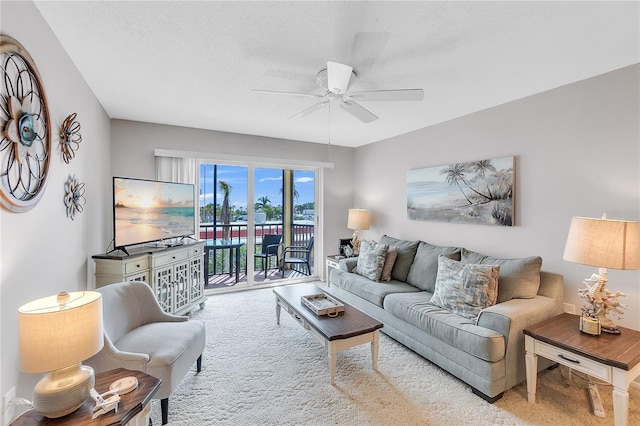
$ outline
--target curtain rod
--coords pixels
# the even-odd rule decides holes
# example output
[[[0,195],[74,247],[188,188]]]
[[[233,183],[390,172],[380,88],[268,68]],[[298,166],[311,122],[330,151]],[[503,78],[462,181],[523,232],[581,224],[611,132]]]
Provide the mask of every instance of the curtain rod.
[[[153,153],[157,157],[190,158],[194,158],[202,160],[212,160],[229,163],[246,165],[247,164],[282,166],[299,166],[316,167],[334,169],[334,162],[327,162],[307,160],[285,159],[280,158],[260,157],[239,155],[202,152],[191,151],[173,150],[156,148]]]

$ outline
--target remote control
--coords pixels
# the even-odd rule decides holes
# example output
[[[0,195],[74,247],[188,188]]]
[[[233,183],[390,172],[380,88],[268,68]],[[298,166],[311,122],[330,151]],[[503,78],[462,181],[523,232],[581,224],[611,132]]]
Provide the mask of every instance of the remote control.
[[[588,390],[591,404],[594,415],[603,418],[605,417],[605,412],[601,400],[599,392],[595,383],[588,383]]]

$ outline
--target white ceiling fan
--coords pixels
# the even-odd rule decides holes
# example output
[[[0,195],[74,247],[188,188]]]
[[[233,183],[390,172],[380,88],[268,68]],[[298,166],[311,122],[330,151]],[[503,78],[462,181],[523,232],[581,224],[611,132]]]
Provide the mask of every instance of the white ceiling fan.
[[[379,119],[376,115],[355,101],[419,101],[423,99],[424,94],[422,89],[398,89],[349,92],[349,84],[358,77],[351,66],[331,61],[327,61],[327,68],[317,72],[317,82],[326,91],[322,94],[265,90],[255,89],[251,92],[320,98],[321,100],[291,117],[290,119],[306,116],[329,104],[331,100],[339,100],[341,108],[363,122],[368,123]]]

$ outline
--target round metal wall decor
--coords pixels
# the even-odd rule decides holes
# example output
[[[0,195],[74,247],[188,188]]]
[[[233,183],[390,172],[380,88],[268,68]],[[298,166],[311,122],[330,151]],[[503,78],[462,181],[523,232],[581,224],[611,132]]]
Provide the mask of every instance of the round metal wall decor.
[[[51,154],[51,141],[48,106],[43,85],[33,59],[21,44],[9,36],[0,35],[0,175],[0,201],[3,207],[14,212],[25,212],[34,207],[43,195],[48,174]]]
[[[81,182],[74,176],[69,176],[65,184],[65,191],[64,202],[66,209],[67,216],[73,220],[78,213],[82,213],[86,200],[84,196],[85,192],[85,183]]]
[[[65,119],[60,129],[59,135],[60,137],[61,149],[64,161],[68,164],[70,160],[75,157],[75,151],[79,150],[79,145],[82,141],[82,137],[80,133],[81,125],[76,119],[78,113],[73,113]]]

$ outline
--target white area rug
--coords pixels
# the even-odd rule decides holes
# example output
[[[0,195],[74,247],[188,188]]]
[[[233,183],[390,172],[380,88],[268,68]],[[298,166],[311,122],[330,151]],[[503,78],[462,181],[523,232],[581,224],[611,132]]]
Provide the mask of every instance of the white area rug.
[[[564,380],[560,368],[539,374],[536,405],[527,404],[525,383],[521,384],[506,392],[503,398],[492,405],[472,394],[470,387],[382,333],[377,373],[371,369],[370,347],[365,345],[341,352],[338,357],[335,387],[329,384],[328,358],[325,349],[292,318],[283,311],[280,326],[276,324],[274,295],[270,288],[209,297],[205,310],[195,310],[193,317],[207,323],[207,345],[203,358],[203,371],[195,376],[195,365],[169,399],[169,425],[484,425],[613,425],[611,387],[599,385],[606,414],[604,420],[591,413],[584,380],[574,377],[571,383]],[[640,390],[630,389],[629,425],[640,425]],[[154,426],[161,425],[159,401],[153,400],[152,417]]]

